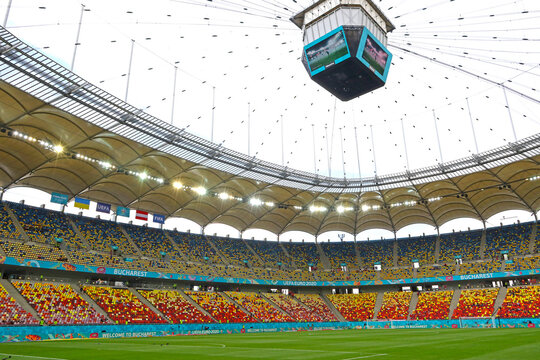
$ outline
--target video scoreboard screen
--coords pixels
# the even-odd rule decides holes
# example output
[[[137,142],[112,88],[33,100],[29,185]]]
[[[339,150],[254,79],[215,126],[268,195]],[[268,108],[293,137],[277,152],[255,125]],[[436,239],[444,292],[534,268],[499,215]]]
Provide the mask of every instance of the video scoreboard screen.
[[[364,28],[360,42],[359,51],[358,49],[357,57],[383,81],[386,81],[392,55],[379,40],[374,37],[366,28]]]
[[[309,67],[312,76],[325,70],[333,65],[337,64],[351,57],[343,28],[339,26],[338,28],[309,44],[304,47],[305,53]]]

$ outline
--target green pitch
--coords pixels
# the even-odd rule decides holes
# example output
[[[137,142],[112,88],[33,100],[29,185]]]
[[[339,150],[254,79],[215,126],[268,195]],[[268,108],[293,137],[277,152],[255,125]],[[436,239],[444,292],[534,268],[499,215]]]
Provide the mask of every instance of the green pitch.
[[[29,343],[20,343],[0,344],[0,359],[24,360],[39,359],[45,360],[80,359],[221,359],[334,359],[339,360],[376,359],[384,360],[389,359],[444,359],[535,360],[540,359],[540,330],[536,329],[416,329],[414,330],[356,330],[289,333],[271,333],[148,338],[137,338],[102,340],[66,340]]]

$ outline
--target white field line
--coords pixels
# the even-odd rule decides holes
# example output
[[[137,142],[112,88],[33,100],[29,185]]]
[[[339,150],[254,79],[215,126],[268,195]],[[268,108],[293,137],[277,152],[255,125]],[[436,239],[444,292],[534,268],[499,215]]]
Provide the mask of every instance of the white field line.
[[[34,356],[28,355],[14,354],[4,353],[0,353],[0,355],[4,355],[11,356],[29,358],[41,359],[52,360],[67,360],[65,359],[48,357]]]

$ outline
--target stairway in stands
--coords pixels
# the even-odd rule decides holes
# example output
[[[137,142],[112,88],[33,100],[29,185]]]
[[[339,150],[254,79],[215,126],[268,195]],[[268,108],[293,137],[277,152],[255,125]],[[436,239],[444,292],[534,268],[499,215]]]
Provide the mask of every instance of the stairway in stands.
[[[38,314],[36,310],[32,307],[15,287],[11,283],[11,282],[5,279],[0,279],[0,282],[10,296],[14,298],[17,303],[27,312],[29,313],[35,318],[39,321],[43,320]]]

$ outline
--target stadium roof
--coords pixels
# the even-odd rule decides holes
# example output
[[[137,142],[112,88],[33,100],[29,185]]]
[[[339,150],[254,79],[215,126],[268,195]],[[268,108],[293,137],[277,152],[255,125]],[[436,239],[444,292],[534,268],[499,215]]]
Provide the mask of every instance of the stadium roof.
[[[148,115],[89,83],[22,42],[2,28],[0,32],[0,71],[3,80],[1,84],[0,185],[4,189],[19,186],[29,186],[50,192],[54,191],[162,214],[190,219],[203,226],[213,223],[223,223],[242,231],[253,228],[265,229],[278,234],[288,231],[303,231],[314,235],[336,230],[355,234],[368,229],[376,228],[396,231],[410,224],[424,223],[438,227],[451,220],[465,217],[483,220],[504,210],[518,209],[536,213],[540,207],[540,135],[536,135],[472,157],[419,170],[392,175],[354,180],[323,177],[305,172],[296,171],[258,160],[222,147],[183,131]]]

